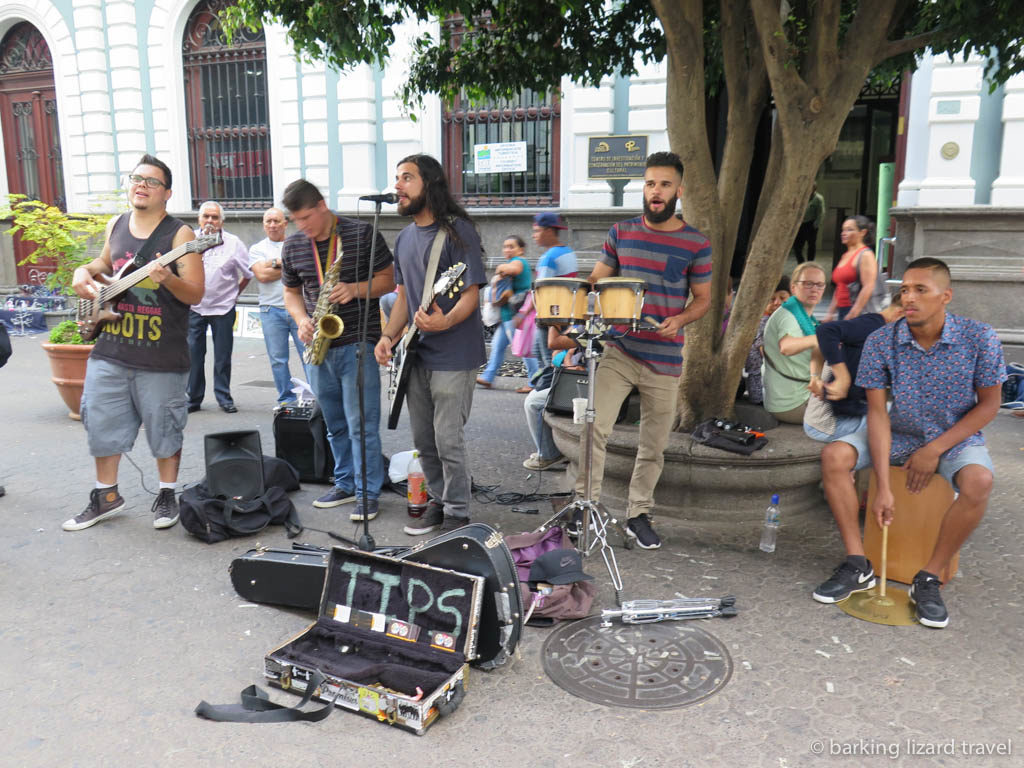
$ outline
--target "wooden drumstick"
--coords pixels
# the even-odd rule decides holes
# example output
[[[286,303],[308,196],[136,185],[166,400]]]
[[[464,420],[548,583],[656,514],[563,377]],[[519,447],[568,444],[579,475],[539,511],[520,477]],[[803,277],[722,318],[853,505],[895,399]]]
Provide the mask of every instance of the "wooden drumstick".
[[[660,327],[660,323],[650,316],[646,315],[642,317],[643,321],[649,324],[655,328],[653,329],[657,329]]]
[[[887,569],[887,551],[888,525],[882,525],[882,555],[881,574],[880,597],[885,597],[886,593]]]

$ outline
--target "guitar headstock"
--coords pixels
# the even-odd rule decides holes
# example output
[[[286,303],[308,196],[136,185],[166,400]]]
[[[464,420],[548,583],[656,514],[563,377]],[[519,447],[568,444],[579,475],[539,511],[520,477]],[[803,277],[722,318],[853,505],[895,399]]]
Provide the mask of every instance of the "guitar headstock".
[[[211,248],[219,245],[223,243],[223,238],[220,231],[215,231],[208,234],[202,234],[198,236],[193,240],[185,244],[186,252],[192,252],[201,253]]]
[[[433,287],[434,296],[445,294],[452,299],[461,289],[464,285],[464,281],[461,278],[467,268],[466,264],[462,262],[458,262],[450,267],[438,277]]]

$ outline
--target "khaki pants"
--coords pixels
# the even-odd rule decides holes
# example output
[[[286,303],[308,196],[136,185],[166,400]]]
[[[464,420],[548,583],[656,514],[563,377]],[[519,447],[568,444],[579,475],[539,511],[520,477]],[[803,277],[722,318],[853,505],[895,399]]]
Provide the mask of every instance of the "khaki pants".
[[[595,385],[595,416],[592,461],[592,496],[595,501],[600,499],[607,443],[622,404],[635,385],[640,392],[641,404],[638,448],[629,489],[627,516],[631,518],[650,511],[653,504],[653,493],[661,474],[664,461],[663,454],[675,418],[679,384],[679,377],[657,374],[642,363],[628,356],[616,347],[609,344],[597,370]],[[580,457],[575,489],[578,497],[584,496],[585,431],[580,440]]]

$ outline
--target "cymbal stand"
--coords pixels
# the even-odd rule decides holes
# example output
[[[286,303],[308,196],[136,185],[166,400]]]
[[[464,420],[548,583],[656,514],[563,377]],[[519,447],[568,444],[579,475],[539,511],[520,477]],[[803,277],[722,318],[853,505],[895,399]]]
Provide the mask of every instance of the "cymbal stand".
[[[584,557],[589,556],[595,548],[599,548],[616,593],[616,603],[621,605],[623,584],[613,548],[607,541],[608,527],[618,527],[628,548],[630,541],[624,530],[601,504],[592,498],[592,458],[595,411],[595,383],[598,352],[594,347],[594,341],[605,335],[606,328],[595,310],[596,293],[592,291],[588,294],[588,305],[585,323],[581,332],[572,334],[585,341],[585,358],[587,362],[588,382],[584,449],[580,464],[584,479],[585,496],[572,501],[539,527],[537,531],[545,531],[553,525],[569,523],[579,511],[582,521],[582,527],[577,540],[577,548]]]

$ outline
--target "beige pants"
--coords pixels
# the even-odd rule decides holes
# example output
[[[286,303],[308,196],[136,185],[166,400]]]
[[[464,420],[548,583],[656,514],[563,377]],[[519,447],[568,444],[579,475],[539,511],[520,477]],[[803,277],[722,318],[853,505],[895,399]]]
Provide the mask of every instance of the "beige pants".
[[[641,396],[641,414],[638,448],[629,489],[627,516],[631,518],[650,511],[653,504],[653,493],[661,474],[664,461],[663,453],[675,418],[679,384],[679,377],[658,374],[609,343],[597,371],[595,386],[595,405],[594,442],[592,456],[592,498],[597,501],[600,497],[606,453],[606,445],[623,402],[635,385]],[[581,498],[584,494],[585,431],[580,440],[580,464],[574,490]]]
[[[803,424],[807,403],[788,411],[780,412],[768,412],[780,422],[799,425]]]

